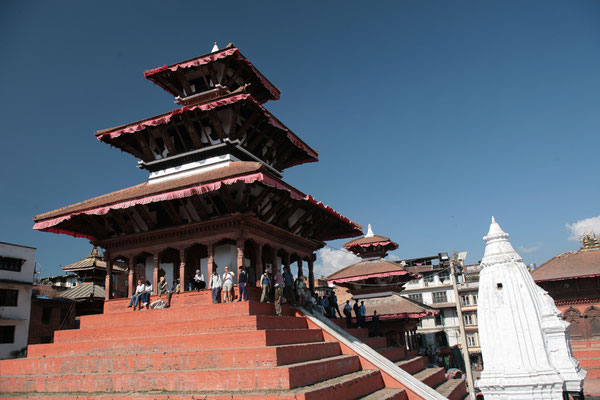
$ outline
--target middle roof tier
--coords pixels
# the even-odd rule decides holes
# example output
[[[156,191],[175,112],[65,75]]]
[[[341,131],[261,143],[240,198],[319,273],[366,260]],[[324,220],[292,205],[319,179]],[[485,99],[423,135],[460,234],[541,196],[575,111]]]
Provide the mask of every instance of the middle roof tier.
[[[96,132],[96,137],[100,140],[133,155],[141,160],[140,167],[152,171],[164,168],[165,165],[176,163],[178,158],[195,154],[200,150],[205,150],[226,143],[232,143],[246,152],[255,161],[259,161],[279,171],[300,164],[318,161],[318,153],[310,147],[247,93],[239,93],[225,96],[210,102],[176,109],[170,112],[128,124]]]

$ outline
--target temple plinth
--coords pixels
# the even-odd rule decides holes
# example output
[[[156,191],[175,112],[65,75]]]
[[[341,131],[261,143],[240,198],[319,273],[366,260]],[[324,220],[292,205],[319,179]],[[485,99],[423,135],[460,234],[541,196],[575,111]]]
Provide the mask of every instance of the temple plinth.
[[[235,273],[242,266],[247,267],[250,285],[254,284],[264,269],[297,263],[297,274],[303,275],[302,266],[305,260],[311,277],[315,251],[324,246],[324,241],[360,235],[362,227],[283,181],[283,171],[295,165],[318,161],[319,154],[263,107],[264,102],[279,99],[279,91],[231,44],[221,50],[215,47],[211,53],[175,64],[146,71],[144,76],[173,95],[180,107],[160,115],[96,132],[97,139],[130,154],[139,159],[138,166],[150,173],[147,182],[35,216],[34,229],[88,238],[94,245],[105,248],[107,300],[112,296],[110,275],[116,260],[128,266],[130,294],[138,278],[156,283],[163,274],[169,283],[178,279],[185,289],[198,268],[207,280],[214,269],[221,273],[226,265]]]

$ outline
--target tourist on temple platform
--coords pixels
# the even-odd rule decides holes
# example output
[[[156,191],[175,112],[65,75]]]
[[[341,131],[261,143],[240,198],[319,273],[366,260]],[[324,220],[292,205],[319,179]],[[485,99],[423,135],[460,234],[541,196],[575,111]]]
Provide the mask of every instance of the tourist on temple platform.
[[[232,302],[233,300],[233,285],[234,275],[233,273],[229,271],[229,266],[224,266],[225,271],[222,278],[223,286],[223,291],[225,295],[223,302]]]
[[[268,300],[269,295],[269,291],[271,284],[271,280],[270,278],[267,270],[265,270],[261,276],[261,286],[262,290],[261,295],[261,302],[267,302]]]
[[[337,310],[337,315],[341,318],[343,317],[342,316],[339,309],[337,295],[336,297],[335,291],[332,290],[328,300],[329,300],[329,305],[331,309],[331,313],[332,317],[336,317],[336,312]]]
[[[355,315],[356,321],[356,327],[360,326],[359,325],[360,319],[360,307],[358,303],[358,300],[355,300],[355,302],[353,306],[353,310]]]
[[[377,337],[381,336],[380,331],[380,320],[376,310],[375,310],[372,317],[372,324],[373,328],[374,336]]]
[[[283,290],[280,284],[279,283],[275,283],[275,288],[274,299],[276,315],[278,316],[282,316],[282,308]]]
[[[360,321],[359,326],[362,328],[366,327],[365,326],[366,312],[366,308],[364,305],[364,301],[362,301],[361,304],[360,309],[359,307]]]
[[[306,287],[303,276],[299,275],[296,280],[295,283],[296,292],[299,305],[303,307],[305,306],[305,287]]]
[[[290,267],[285,265],[283,275],[284,287],[283,292],[284,290],[284,295],[288,304],[295,307],[294,289],[293,291],[294,281],[293,276],[290,271]]]
[[[329,301],[328,301],[327,297],[323,296],[321,296],[319,300],[319,305],[323,307],[325,315],[328,317],[331,317]]]
[[[133,307],[134,311],[136,307],[137,307],[140,300],[141,295],[144,291],[144,285],[142,282],[142,280],[138,280],[138,284],[136,288],[135,294],[132,295],[128,307]]]
[[[163,296],[161,295],[167,293],[168,289],[168,284],[165,278],[165,276],[161,276],[159,281],[158,286],[157,292],[160,298],[161,297]]]
[[[152,285],[147,279],[144,286],[144,291],[141,296],[141,304],[140,308],[145,306],[148,310],[149,308],[149,304],[151,293],[152,295],[153,287]]]
[[[180,286],[179,279],[177,279],[173,281],[173,283],[172,290],[167,291],[167,301],[166,308],[168,308],[170,307],[171,299],[173,293],[179,294],[180,292]]]
[[[221,291],[222,283],[221,279],[215,267],[213,271],[213,273],[210,278],[209,283],[209,287],[211,291],[212,297],[212,303],[214,304],[218,303],[220,291]]]
[[[244,266],[240,266],[240,270],[238,278],[239,297],[238,301],[248,301],[247,288],[246,286],[248,281],[248,276],[247,274]]]
[[[434,353],[432,348],[430,344],[428,347],[427,345],[426,354],[427,356],[430,364],[433,364],[434,362]]]
[[[206,286],[205,279],[200,269],[197,269],[194,278],[193,277],[194,283],[194,288],[198,291],[204,289]]]
[[[349,300],[347,300],[345,305],[344,308],[344,314],[346,318],[346,325],[348,329],[352,328],[352,307]]]

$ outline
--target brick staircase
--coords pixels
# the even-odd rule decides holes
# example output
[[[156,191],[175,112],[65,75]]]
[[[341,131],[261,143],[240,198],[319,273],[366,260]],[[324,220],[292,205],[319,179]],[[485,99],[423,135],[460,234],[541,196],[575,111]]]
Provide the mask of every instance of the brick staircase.
[[[368,337],[368,329],[345,329],[346,323],[344,319],[335,319],[334,322],[346,331],[374,349],[379,353],[392,361],[401,368],[415,377],[422,382],[436,390],[437,392],[451,400],[461,400],[465,398],[467,394],[466,389],[466,383],[464,379],[446,379],[444,368],[429,366],[429,362],[427,356],[419,356],[416,350],[411,352],[402,347],[386,347],[386,339],[382,337]]]
[[[81,317],[81,329],[56,331],[54,343],[28,346],[28,358],[0,361],[0,399],[64,399],[68,400],[131,399],[144,400],[223,399],[298,399],[393,399],[406,400],[421,399],[398,382],[391,382],[377,369],[369,369],[359,356],[343,350],[339,343],[324,339],[323,330],[309,327],[306,318],[295,310],[284,307],[284,317],[275,317],[273,305],[254,301],[212,305],[209,292],[193,292],[174,296],[170,309],[133,311],[127,307],[128,300],[111,300],[105,304],[104,314]],[[355,335],[383,354],[402,363],[411,361],[401,348],[386,348],[383,338],[366,338],[366,330],[357,330]],[[423,373],[423,381],[434,387],[443,382],[443,372],[435,371],[431,374]]]

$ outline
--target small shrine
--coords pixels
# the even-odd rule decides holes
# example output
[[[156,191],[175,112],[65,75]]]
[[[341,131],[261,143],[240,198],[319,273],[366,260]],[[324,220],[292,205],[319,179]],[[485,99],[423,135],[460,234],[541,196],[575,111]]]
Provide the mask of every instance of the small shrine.
[[[569,324],[563,320],[551,297],[543,289],[536,285],[527,267],[508,240],[509,235],[505,233],[493,217],[489,231],[484,238],[486,243],[479,283],[479,301],[477,315],[479,323],[479,333],[484,365],[479,386],[486,399],[503,399],[562,400],[567,392],[575,398],[582,398],[583,381],[586,374],[572,354],[567,331]]]
[[[439,314],[438,310],[400,295],[405,283],[420,276],[409,271],[402,265],[396,262],[385,259],[389,251],[395,250],[400,246],[387,237],[374,234],[370,223],[366,236],[344,243],[344,248],[360,257],[361,261],[344,268],[327,277],[328,283],[345,288],[350,294],[353,301],[357,301],[365,306],[367,327],[372,335],[378,332],[386,337],[389,345],[402,345],[408,350],[417,350],[420,346],[418,335],[416,331],[419,320],[425,316]],[[373,316],[376,310],[380,325],[376,328],[373,323]],[[350,296],[338,296],[341,301]]]
[[[352,237],[362,234],[362,227],[341,215],[328,206],[288,184],[282,179],[284,170],[300,164],[318,161],[318,153],[262,106],[266,101],[279,99],[280,92],[232,43],[222,49],[215,45],[211,53],[184,61],[146,71],[144,76],[173,96],[178,108],[163,114],[96,132],[97,139],[138,159],[138,167],[148,172],[148,180],[143,183],[35,216],[35,230],[88,238],[93,245],[104,248],[106,300],[112,298],[115,293],[111,277],[116,261],[123,262],[128,271],[128,293],[133,293],[137,279],[150,280],[156,289],[159,275],[164,274],[168,283],[178,280],[185,290],[197,269],[207,278],[214,270],[221,274],[228,265],[237,277],[239,267],[246,267],[251,287],[265,269],[296,264],[298,275],[304,275],[303,264],[308,265],[308,278],[312,289],[315,252],[329,240]]]

